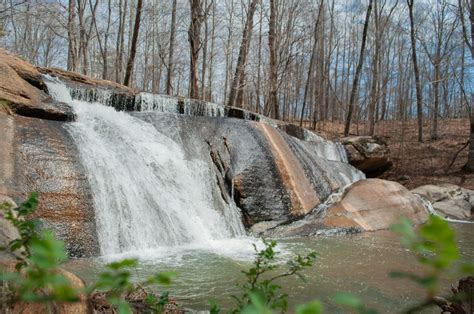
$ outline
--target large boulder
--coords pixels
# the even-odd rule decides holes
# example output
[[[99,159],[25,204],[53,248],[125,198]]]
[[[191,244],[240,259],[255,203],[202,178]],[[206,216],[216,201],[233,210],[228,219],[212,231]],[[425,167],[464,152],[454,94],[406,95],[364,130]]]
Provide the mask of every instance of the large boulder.
[[[344,146],[348,154],[349,163],[360,170],[365,173],[367,177],[377,177],[392,167],[392,162],[389,156],[390,152],[387,144],[381,138],[366,136],[354,136],[352,137],[345,137],[340,140]]]
[[[256,233],[271,236],[279,235],[284,236],[308,236],[324,234],[347,233],[387,229],[403,216],[409,219],[415,224],[423,223],[428,219],[429,215],[421,199],[411,193],[404,187],[396,182],[377,179],[369,179],[356,182],[346,189],[339,199],[332,203],[327,204],[316,209],[302,220],[287,224],[282,224],[278,226],[271,226],[266,230],[260,225],[253,229],[259,228]]]
[[[343,219],[352,225],[365,231],[372,231],[389,228],[394,223],[398,221],[401,216],[406,217],[416,224],[424,223],[428,218],[429,215],[422,201],[403,186],[396,182],[378,179],[367,179],[353,184],[345,193],[341,201],[335,203],[328,208],[324,221],[325,225],[337,227],[339,219]]]
[[[430,201],[435,211],[442,216],[453,219],[468,220],[472,219],[473,215],[472,209],[474,208],[474,190],[465,189],[453,184],[440,184],[438,185],[426,185],[415,188],[410,192],[420,195]]]

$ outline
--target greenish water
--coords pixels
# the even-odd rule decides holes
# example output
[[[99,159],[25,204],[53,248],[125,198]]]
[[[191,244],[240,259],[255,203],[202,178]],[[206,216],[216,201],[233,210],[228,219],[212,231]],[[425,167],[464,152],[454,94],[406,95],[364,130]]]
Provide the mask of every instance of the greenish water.
[[[290,306],[317,298],[323,302],[327,313],[344,313],[344,310],[336,307],[331,303],[331,296],[340,291],[349,292],[360,296],[368,306],[378,309],[382,313],[395,313],[423,299],[424,294],[415,284],[405,280],[389,278],[388,272],[395,270],[423,272],[410,253],[400,245],[398,237],[389,231],[381,231],[345,236],[318,238],[308,238],[279,240],[280,245],[282,268],[285,260],[295,253],[301,253],[312,248],[319,253],[316,265],[305,273],[308,282],[303,282],[297,278],[287,278],[280,283],[289,295]],[[164,248],[142,252],[137,252],[105,259],[80,259],[69,262],[67,267],[88,282],[93,281],[105,262],[117,258],[135,256],[141,259],[140,267],[133,271],[138,280],[156,272],[173,270],[178,273],[171,287],[166,288],[183,306],[196,310],[209,309],[208,300],[213,299],[225,309],[233,305],[231,295],[237,293],[236,285],[244,279],[241,271],[250,267],[252,260],[252,239],[241,239],[239,240],[217,241],[205,246],[197,246],[181,248]],[[462,260],[467,261],[474,261],[474,224],[452,224],[456,231]],[[457,275],[447,275],[442,281],[447,293],[451,284],[456,281]],[[426,313],[439,313],[439,310],[431,309]]]

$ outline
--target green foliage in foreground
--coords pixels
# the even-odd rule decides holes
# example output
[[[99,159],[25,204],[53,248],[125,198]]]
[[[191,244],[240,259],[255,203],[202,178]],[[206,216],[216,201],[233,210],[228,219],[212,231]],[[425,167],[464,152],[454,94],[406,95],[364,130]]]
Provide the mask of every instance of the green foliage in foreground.
[[[64,243],[55,239],[51,231],[38,232],[37,221],[27,219],[36,210],[38,203],[38,194],[32,193],[26,202],[15,208],[8,203],[0,204],[0,210],[4,213],[4,217],[16,227],[20,238],[12,240],[6,247],[0,249],[15,255],[18,261],[15,266],[16,272],[10,272],[5,269],[0,269],[0,304],[12,305],[17,302],[45,303],[49,309],[54,302],[79,302],[81,294],[90,294],[96,291],[103,292],[108,302],[120,313],[132,313],[132,308],[130,304],[130,295],[137,290],[157,285],[169,285],[174,273],[159,273],[150,277],[143,282],[136,284],[131,281],[131,269],[137,266],[137,260],[128,259],[106,265],[106,270],[100,274],[97,282],[83,290],[74,288],[69,281],[61,271],[60,267],[67,259]],[[148,292],[145,301],[145,311],[158,313],[162,312],[168,302],[168,293],[164,292],[160,297]]]
[[[61,272],[60,267],[67,259],[63,243],[55,239],[52,233],[48,231],[39,232],[35,221],[27,219],[36,210],[38,203],[37,194],[31,194],[28,200],[14,209],[9,203],[0,204],[0,210],[18,231],[20,237],[12,241],[5,247],[0,249],[13,254],[17,257],[16,271],[10,272],[4,269],[0,269],[0,304],[10,305],[20,301],[44,303],[48,306],[56,302],[77,302],[82,294],[90,295],[96,292],[103,293],[108,303],[119,313],[132,313],[133,293],[148,287],[159,285],[169,285],[175,273],[159,273],[138,284],[132,282],[131,269],[137,266],[137,260],[127,259],[106,265],[106,270],[100,273],[97,282],[83,290],[75,289]],[[454,232],[447,222],[433,215],[427,223],[415,231],[409,220],[403,219],[391,229],[401,235],[402,244],[414,254],[426,271],[423,275],[405,272],[393,272],[392,277],[408,279],[420,285],[426,292],[426,300],[405,312],[412,313],[436,303],[435,299],[440,290],[439,283],[441,275],[451,270],[459,257]],[[240,294],[233,296],[236,307],[230,313],[262,314],[281,313],[288,311],[288,295],[282,292],[278,281],[292,275],[305,280],[302,270],[313,266],[316,256],[315,251],[303,256],[298,255],[288,261],[284,270],[279,270],[280,266],[276,260],[276,241],[264,241],[264,248],[260,251],[255,247],[255,259],[252,267],[244,273],[246,281],[239,286]],[[361,299],[350,294],[338,293],[333,298],[333,302],[350,309],[356,313],[370,314],[378,312],[365,306]],[[141,310],[147,313],[162,313],[169,302],[168,292],[156,295],[147,291]],[[317,299],[309,303],[296,306],[292,312],[299,314],[318,314],[323,312],[323,306]],[[474,268],[472,264],[459,265],[458,275],[472,275]],[[210,314],[220,313],[220,306],[211,302]]]
[[[275,246],[278,244],[274,241],[263,241],[265,248],[259,252],[254,244],[255,258],[253,266],[247,271],[243,271],[246,277],[247,281],[239,287],[242,295],[232,297],[236,300],[236,307],[231,313],[271,313],[274,311],[286,312],[288,308],[288,295],[281,292],[281,286],[275,282],[283,278],[296,275],[305,281],[305,278],[301,271],[312,266],[316,258],[316,253],[313,251],[304,256],[298,255],[287,262],[287,269],[283,272],[264,279],[261,277],[279,268],[275,260],[276,256]],[[296,313],[320,313],[321,307],[320,303],[316,301],[310,304],[301,306],[297,309]]]

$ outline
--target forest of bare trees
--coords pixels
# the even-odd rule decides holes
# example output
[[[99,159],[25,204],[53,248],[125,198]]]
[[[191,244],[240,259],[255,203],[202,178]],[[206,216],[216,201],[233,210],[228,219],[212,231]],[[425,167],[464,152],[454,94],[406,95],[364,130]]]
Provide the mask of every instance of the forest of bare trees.
[[[367,122],[367,135],[377,134],[377,122],[390,119],[402,121],[419,118],[419,140],[437,139],[439,118],[468,117],[472,79],[471,36],[471,15],[473,8],[469,0],[168,0],[1,0],[0,5],[1,46],[38,66],[58,67],[117,82],[150,92],[186,96],[231,105],[315,128],[324,121],[346,122],[345,134],[349,133],[349,123]]]

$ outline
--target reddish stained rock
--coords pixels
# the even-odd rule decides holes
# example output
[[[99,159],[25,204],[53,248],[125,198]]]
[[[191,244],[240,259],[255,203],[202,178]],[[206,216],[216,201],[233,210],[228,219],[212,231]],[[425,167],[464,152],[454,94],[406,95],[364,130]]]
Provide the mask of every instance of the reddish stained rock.
[[[0,75],[3,79],[0,80],[0,111],[10,113],[14,112],[20,115],[44,119],[62,121],[72,121],[74,116],[71,109],[68,105],[54,102],[51,97],[44,92],[47,90],[45,85],[41,78],[41,75],[34,66],[8,53],[0,48]]]
[[[69,134],[63,127],[63,123],[54,121],[24,117],[16,115],[10,116],[4,113],[0,113],[0,131],[7,136],[0,136],[0,193],[11,196],[17,202],[25,201],[29,193],[34,191],[39,193],[39,207],[35,216],[41,220],[44,227],[52,229],[60,240],[64,240],[70,256],[92,256],[97,255],[99,251],[95,229],[95,220],[91,194],[85,173],[78,159],[78,153]]]
[[[118,93],[124,93],[128,94],[135,95],[138,91],[124,85],[111,81],[99,79],[77,73],[55,68],[38,67],[37,69],[40,73],[55,76],[66,80],[66,81],[88,85],[91,87],[96,87],[114,89]]]

